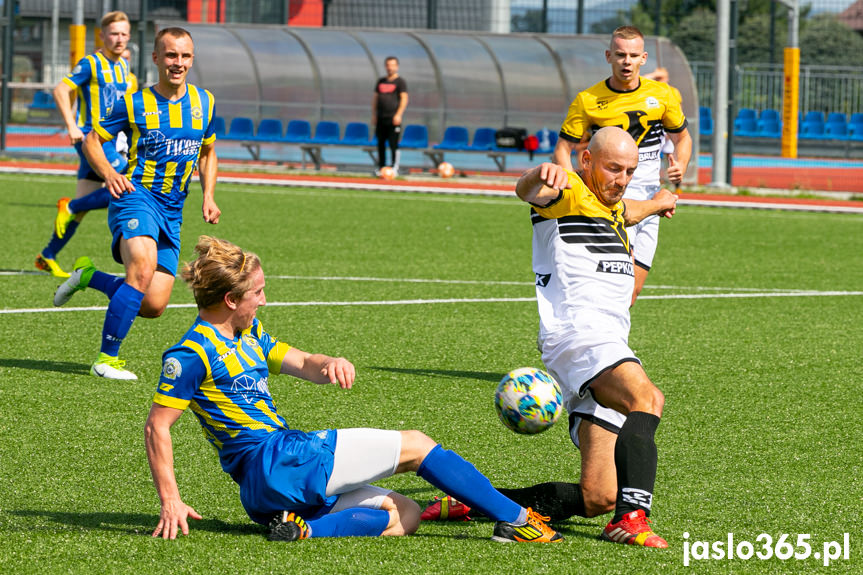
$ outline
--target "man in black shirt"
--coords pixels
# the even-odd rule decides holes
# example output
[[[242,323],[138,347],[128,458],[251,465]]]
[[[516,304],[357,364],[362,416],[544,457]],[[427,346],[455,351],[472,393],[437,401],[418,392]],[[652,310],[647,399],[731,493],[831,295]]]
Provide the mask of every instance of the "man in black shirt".
[[[406,83],[398,74],[399,62],[395,56],[389,56],[385,61],[386,76],[379,79],[376,85],[372,105],[372,121],[378,141],[378,176],[381,168],[387,165],[385,156],[386,150],[386,143],[389,142],[392,155],[392,167],[397,174],[398,168],[398,144],[401,133],[403,115],[408,103],[408,95]]]

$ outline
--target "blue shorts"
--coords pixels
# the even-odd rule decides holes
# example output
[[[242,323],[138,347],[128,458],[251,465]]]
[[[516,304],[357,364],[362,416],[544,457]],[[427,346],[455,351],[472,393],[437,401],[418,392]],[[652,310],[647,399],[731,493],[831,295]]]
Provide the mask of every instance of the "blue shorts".
[[[274,432],[250,454],[245,456],[242,470],[233,476],[240,486],[240,499],[247,513],[253,521],[266,525],[280,510],[291,510],[308,519],[325,514],[336,502],[338,495],[326,496],[327,483],[332,472],[337,433],[335,429],[307,433],[297,430],[281,429]]]
[[[102,147],[109,162],[116,171],[121,173],[126,171],[128,164],[127,158],[118,152],[116,148],[116,142],[112,140],[104,143]],[[90,180],[100,182],[104,180],[94,171],[87,160],[82,147],[82,143],[80,142],[74,145],[80,161],[77,176],[77,180]]]
[[[172,275],[176,275],[179,260],[180,244],[180,230],[182,222],[182,211],[164,207],[147,191],[137,189],[130,193],[125,193],[119,198],[112,198],[109,206],[108,217],[108,224],[112,234],[112,251],[115,261],[122,263],[119,246],[121,237],[127,239],[140,236],[149,236],[157,242],[157,268]]]

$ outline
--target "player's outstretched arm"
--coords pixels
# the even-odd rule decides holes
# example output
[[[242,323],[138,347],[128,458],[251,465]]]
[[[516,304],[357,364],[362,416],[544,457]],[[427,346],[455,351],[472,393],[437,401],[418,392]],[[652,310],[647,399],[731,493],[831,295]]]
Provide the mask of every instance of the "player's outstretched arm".
[[[116,171],[111,165],[106,156],[102,146],[107,140],[101,137],[96,130],[92,130],[84,140],[83,149],[85,155],[90,165],[105,182],[105,186],[114,198],[119,198],[123,193],[134,191],[134,186],[126,177]]]
[[[167,539],[176,539],[178,531],[185,535],[189,534],[188,518],[199,519],[203,518],[196,511],[181,500],[174,473],[172,444],[170,429],[183,412],[177,409],[153,403],[145,427],[145,444],[152,477],[161,502],[160,518],[152,536]]]
[[[626,198],[623,199],[626,209],[623,215],[626,226],[634,225],[640,222],[647,217],[653,215],[659,215],[670,218],[674,215],[678,196],[667,189],[664,188],[655,194],[653,198],[648,200],[634,200]]]
[[[351,388],[355,379],[355,368],[351,362],[341,357],[332,357],[322,354],[311,354],[292,347],[283,358],[280,373],[298,377],[314,383],[323,384],[328,383],[338,385],[343,389]]]
[[[214,144],[202,145],[200,153],[198,169],[203,193],[202,211],[204,220],[208,223],[217,224],[219,220],[221,212],[214,200],[214,194],[217,175],[218,163]]]
[[[544,206],[557,198],[562,190],[570,187],[568,175],[564,167],[553,163],[546,162],[525,172],[516,184],[516,193],[521,200],[536,205]]]

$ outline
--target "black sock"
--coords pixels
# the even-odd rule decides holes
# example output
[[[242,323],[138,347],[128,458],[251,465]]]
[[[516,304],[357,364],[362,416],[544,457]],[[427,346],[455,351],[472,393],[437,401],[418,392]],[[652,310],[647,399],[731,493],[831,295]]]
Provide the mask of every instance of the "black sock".
[[[654,436],[660,421],[660,417],[644,412],[631,412],[621,428],[615,444],[614,458],[617,472],[618,492],[613,522],[619,521],[624,514],[642,508],[646,515],[650,514],[657,464],[657,451]]]
[[[539,514],[550,517],[552,522],[564,520],[576,515],[586,517],[586,512],[580,484],[561,482],[548,482],[524,488],[510,489],[497,489],[503,494],[517,503],[524,507],[530,507]]]

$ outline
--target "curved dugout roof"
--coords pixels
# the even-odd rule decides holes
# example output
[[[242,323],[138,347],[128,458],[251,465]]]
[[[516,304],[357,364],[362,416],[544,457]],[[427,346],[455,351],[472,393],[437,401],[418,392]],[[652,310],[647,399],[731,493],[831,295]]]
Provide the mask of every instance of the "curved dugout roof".
[[[469,128],[515,126],[534,132],[546,126],[556,133],[575,94],[610,75],[604,53],[608,43],[608,35],[585,35],[577,36],[443,32],[419,30],[348,29],[247,25],[202,25],[183,23],[196,41],[196,58],[189,80],[215,93],[218,113],[229,121],[234,117],[294,119],[305,119],[314,124],[320,120],[369,122],[372,91],[377,79],[384,74],[384,59],[392,54],[400,59],[400,73],[407,82],[410,102],[404,123],[427,125],[432,143],[440,140],[446,126],[461,125]],[[698,138],[698,113],[694,79],[683,53],[666,38],[647,37],[648,62],[641,70],[649,72],[659,65],[668,68],[672,83],[681,91],[692,137]]]

